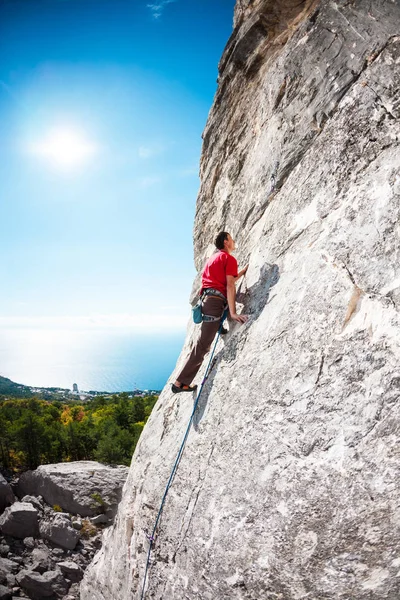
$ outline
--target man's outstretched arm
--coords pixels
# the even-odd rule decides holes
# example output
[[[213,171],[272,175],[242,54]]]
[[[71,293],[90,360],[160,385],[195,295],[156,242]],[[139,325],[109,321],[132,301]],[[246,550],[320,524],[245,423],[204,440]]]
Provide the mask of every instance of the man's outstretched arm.
[[[236,278],[228,274],[227,279],[227,297],[229,310],[231,318],[236,321],[240,323],[244,323],[248,320],[248,316],[244,315],[238,315],[236,312],[236,291],[235,282]]]
[[[248,269],[248,265],[247,265],[238,273],[237,277],[234,278],[235,282],[240,278],[246,273]]]

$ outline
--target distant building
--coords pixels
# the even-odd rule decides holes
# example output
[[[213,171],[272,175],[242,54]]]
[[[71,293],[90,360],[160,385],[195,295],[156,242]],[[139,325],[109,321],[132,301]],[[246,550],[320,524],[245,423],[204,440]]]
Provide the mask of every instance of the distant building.
[[[72,388],[73,393],[79,393],[78,385],[75,383],[73,383],[73,390]]]

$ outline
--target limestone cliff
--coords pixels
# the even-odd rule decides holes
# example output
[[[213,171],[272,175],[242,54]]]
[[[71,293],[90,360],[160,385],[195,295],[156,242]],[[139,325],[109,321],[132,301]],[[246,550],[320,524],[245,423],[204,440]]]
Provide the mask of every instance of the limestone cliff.
[[[400,137],[400,6],[397,0],[237,0],[233,32],[220,61],[219,85],[204,133],[201,178],[194,233],[195,260],[198,271],[212,251],[215,233],[224,228],[236,238],[239,264],[249,263],[249,271],[238,292],[244,311],[252,316],[246,326],[234,326],[217,348],[217,359],[200,401],[186,449],[165,506],[151,566],[146,598],[169,600],[259,600],[398,599],[400,595],[399,437],[400,359],[399,311],[400,305]],[[114,528],[106,534],[103,548],[87,573],[82,588],[82,600],[138,600],[148,546],[145,531],[151,531],[162,495],[191,412],[193,400],[187,395],[172,396],[168,385],[161,395],[136,450]],[[178,367],[186,358],[197,330],[191,325]]]

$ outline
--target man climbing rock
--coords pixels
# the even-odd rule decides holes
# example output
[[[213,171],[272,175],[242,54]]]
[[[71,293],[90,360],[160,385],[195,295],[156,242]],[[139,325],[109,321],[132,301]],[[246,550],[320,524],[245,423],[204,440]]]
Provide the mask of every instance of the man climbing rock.
[[[228,232],[220,232],[217,236],[215,242],[217,250],[207,262],[202,274],[202,285],[200,293],[203,297],[202,313],[206,316],[216,320],[203,320],[200,335],[186,363],[172,387],[174,393],[193,391],[198,387],[190,385],[201,365],[205,355],[209,350],[214,337],[220,326],[224,310],[228,306],[231,319],[242,324],[248,320],[248,316],[236,314],[236,291],[235,282],[246,273],[248,265],[238,273],[237,261],[232,255],[236,244]]]

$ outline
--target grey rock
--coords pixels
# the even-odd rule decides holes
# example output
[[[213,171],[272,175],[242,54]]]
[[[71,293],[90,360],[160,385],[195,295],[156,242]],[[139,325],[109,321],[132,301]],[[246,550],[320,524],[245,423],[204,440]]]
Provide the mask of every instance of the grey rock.
[[[0,585],[0,600],[11,600],[12,596],[12,593],[10,589],[2,585]]]
[[[69,589],[68,593],[71,596],[75,599],[79,599],[80,597],[80,584],[78,583],[73,583]]]
[[[14,555],[10,555],[12,554],[10,553],[9,557],[11,561],[19,565],[23,564],[24,560],[23,557]]]
[[[344,0],[312,2],[241,0],[237,4],[235,30],[220,64],[219,86],[203,136],[201,179],[194,232],[195,261],[198,272],[213,251],[213,239],[219,230],[230,231],[237,242],[239,266],[249,263],[248,272],[238,287],[239,309],[252,317],[245,326],[231,323],[229,334],[218,341],[214,365],[204,387],[171,490],[166,499],[149,576],[146,598],[180,600],[318,600],[395,600],[400,597],[399,449],[400,395],[400,103],[400,3],[387,0]],[[161,500],[193,409],[192,399],[173,394],[165,387],[138,442],[114,525],[103,534],[103,545],[83,577],[81,600],[139,600],[149,545],[145,534],[152,531]],[[170,383],[182,367],[198,330],[189,323],[187,340]],[[204,376],[207,359],[196,381]],[[251,29],[262,20],[253,38]]]
[[[15,497],[10,486],[4,477],[0,473],[0,514],[4,509],[15,501]]]
[[[30,569],[38,572],[43,574],[44,572],[53,570],[55,565],[55,564],[50,555],[50,552],[46,549],[39,548],[35,548],[32,552],[30,557],[31,563]],[[63,555],[63,551],[61,549],[61,555]]]
[[[23,539],[23,538],[32,536],[35,537],[38,533],[38,512],[30,503],[16,502],[13,505],[5,509],[4,513],[0,517],[0,529],[3,534]]]
[[[115,515],[122,491],[129,469],[122,466],[112,467],[93,461],[76,461],[78,462],[63,463],[51,465],[42,465],[34,471],[29,471],[21,475],[18,484],[18,492],[20,496],[24,494],[41,495],[50,506],[58,505],[70,513],[86,516],[93,516],[97,514],[100,508],[92,496],[97,493],[104,502],[107,515],[111,517]]]
[[[65,518],[62,514],[56,513],[51,521],[42,521],[40,524],[40,534],[43,539],[45,539],[66,549],[74,549],[79,539],[79,532],[73,528],[69,520]]]
[[[83,570],[79,565],[72,561],[65,561],[60,563],[59,561],[58,566],[61,570],[61,571],[70,581],[74,582],[78,582],[82,579],[83,575]]]
[[[14,574],[16,573],[18,569],[18,565],[15,561],[5,558],[0,558],[0,583],[2,583],[6,582],[8,574]]]
[[[11,574],[8,574],[6,577],[6,587],[13,588],[16,584],[16,580],[15,575]]]
[[[64,596],[68,589],[68,585],[61,573],[58,571],[49,571],[42,574],[27,570],[22,570],[17,576],[18,583],[33,600],[41,600],[44,598],[52,598],[55,596]]]
[[[80,531],[82,528],[82,521],[80,520],[72,520],[72,527],[77,530]]]
[[[104,514],[101,514],[94,517],[91,517],[90,520],[94,525],[102,524],[106,524],[110,522],[109,518]]]
[[[29,495],[25,495],[21,500],[23,502],[28,502],[32,504],[38,511],[39,513],[43,512],[44,506],[42,501],[37,497]]]
[[[30,549],[36,548],[35,547],[36,543],[34,538],[32,537],[25,537],[23,541],[25,546]]]
[[[56,511],[57,515],[69,521],[71,521],[71,515],[68,513]]]
[[[3,543],[4,544],[0,544],[0,556],[3,557],[7,557],[10,551],[10,547],[8,545]]]

